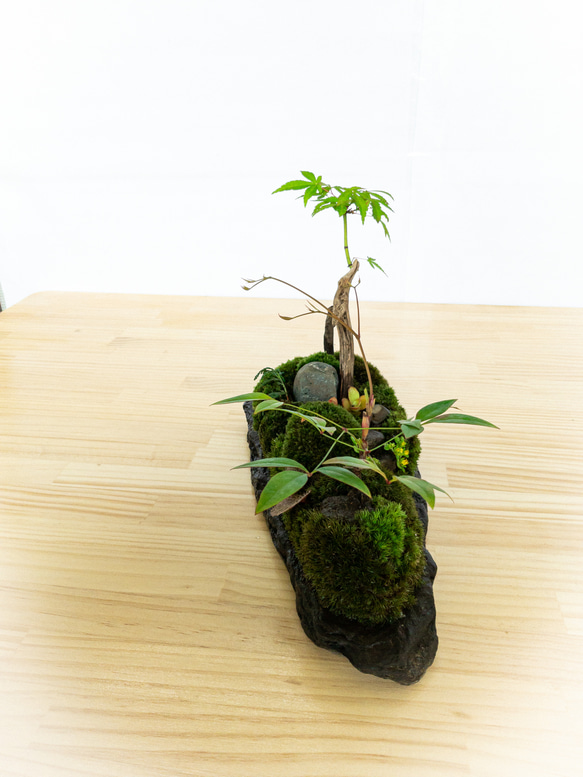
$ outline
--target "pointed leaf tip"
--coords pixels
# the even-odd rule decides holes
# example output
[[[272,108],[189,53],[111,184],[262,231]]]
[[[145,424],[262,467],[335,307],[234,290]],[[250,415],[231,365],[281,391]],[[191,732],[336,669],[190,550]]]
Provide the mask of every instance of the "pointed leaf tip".
[[[256,514],[268,509],[281,502],[285,499],[291,496],[301,489],[308,482],[308,475],[303,472],[299,472],[295,470],[286,470],[275,475],[270,479],[263,490],[257,503]]]

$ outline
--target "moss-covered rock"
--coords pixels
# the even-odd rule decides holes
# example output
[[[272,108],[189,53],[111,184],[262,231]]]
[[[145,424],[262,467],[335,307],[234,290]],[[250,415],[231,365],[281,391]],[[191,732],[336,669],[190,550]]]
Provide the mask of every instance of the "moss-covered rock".
[[[411,527],[409,512],[413,501],[420,524],[427,528],[427,503],[422,499],[397,484],[392,493],[395,501],[404,495],[404,503],[399,505],[406,517],[403,531],[402,515],[384,520],[385,516],[374,516],[374,510],[384,507],[382,499],[370,500],[359,491],[352,488],[346,496],[333,496],[325,498],[316,510],[303,503],[281,516],[267,509],[264,514],[274,544],[286,564],[296,596],[296,607],[301,624],[306,634],[316,645],[342,654],[360,671],[407,685],[418,682],[434,659],[438,645],[433,584],[437,568],[429,552],[425,547],[423,574],[420,582],[413,592],[411,606],[403,604],[402,617],[393,618],[388,610],[386,618],[375,624],[367,617],[367,613],[358,611],[355,618],[346,617],[339,608],[336,614],[323,605],[312,583],[307,579],[295,548],[300,546],[303,533],[314,512],[319,513],[329,522],[353,524],[361,518],[357,513],[368,511],[364,519],[372,545],[377,547],[381,563],[392,558],[400,559],[407,580],[407,572],[422,567],[417,555],[417,543],[412,543],[413,551],[407,555],[407,526]],[[253,413],[252,402],[244,404],[248,425],[248,439],[252,461],[263,458],[257,432],[253,428]],[[251,479],[257,500],[269,479],[269,471],[261,467],[251,469]],[[407,591],[393,589],[395,603],[409,600]],[[414,576],[409,576],[409,591],[414,584]],[[421,537],[419,526],[412,531]],[[381,605],[377,610],[377,617],[381,617]]]
[[[336,614],[366,623],[376,624],[400,617],[407,606],[411,606],[415,599],[415,591],[422,578],[425,563],[422,525],[418,518],[411,519],[399,504],[378,497],[373,500],[373,509],[357,512],[352,521],[343,521],[328,517],[316,510],[304,511],[300,533],[297,525],[292,527],[291,539],[297,543],[296,550],[305,575],[313,586],[322,604]]]
[[[372,496],[364,510],[354,509],[349,516],[330,513],[322,506],[339,497],[350,498],[350,493],[361,494],[349,486],[318,473],[309,480],[310,493],[302,503],[284,515],[282,520],[306,576],[324,607],[336,614],[367,624],[377,624],[395,619],[415,601],[415,589],[420,583],[425,563],[423,529],[419,521],[412,492],[400,483],[388,483],[379,474],[364,470],[353,470],[369,488]],[[279,411],[267,411],[254,416],[253,422],[265,457],[281,456],[297,460],[311,472],[326,456],[355,455],[354,449],[338,443],[330,452],[331,440],[311,424],[295,415]],[[321,415],[339,430],[335,436],[348,443],[350,436],[340,430],[357,428],[360,420],[341,406],[325,402],[289,403],[289,407]],[[407,416],[393,390],[376,367],[369,364],[375,399],[389,410],[389,418],[382,425],[399,429],[395,422]],[[277,369],[291,399],[295,375],[300,368],[311,361],[321,361],[339,369],[338,355],[319,352],[306,357],[298,357],[280,365]],[[281,384],[271,371],[264,374],[254,390],[271,394],[282,391]],[[364,361],[355,356],[354,385],[361,394],[369,387]],[[415,475],[420,448],[418,436],[407,441],[409,452],[406,473]],[[384,472],[389,480],[392,474],[388,469]],[[385,431],[386,438],[390,439],[391,431]],[[273,476],[278,470],[272,469],[269,474]]]
[[[258,433],[265,456],[281,455],[272,448],[274,439],[285,433],[291,416],[283,412],[273,411],[259,414],[254,417],[254,428]],[[319,361],[332,365],[335,369],[339,370],[339,353],[329,354],[323,352],[318,352],[305,357],[296,357],[276,367],[283,380],[290,400],[289,404],[297,408],[314,409],[314,403],[299,404],[293,401],[293,384],[296,372],[308,362]],[[394,391],[375,365],[368,363],[376,402],[385,406],[390,411],[390,415],[384,425],[398,431],[396,421],[406,417],[406,412],[399,403]],[[281,384],[272,372],[265,372],[255,387],[255,391],[279,396],[282,391]],[[355,355],[354,372],[354,385],[362,395],[368,387],[368,379],[364,362],[361,357]],[[410,454],[405,472],[412,475],[416,471],[420,448],[419,438],[415,437],[409,441]],[[351,421],[340,422],[347,426],[358,426],[355,416],[351,416]],[[334,451],[334,455],[347,454],[348,450],[341,450],[338,445]],[[385,432],[386,437],[390,438],[390,432]]]

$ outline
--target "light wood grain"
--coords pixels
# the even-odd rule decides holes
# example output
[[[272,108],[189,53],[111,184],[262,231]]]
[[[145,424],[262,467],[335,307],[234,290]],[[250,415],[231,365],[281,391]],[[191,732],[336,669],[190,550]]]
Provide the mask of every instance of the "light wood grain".
[[[301,301],[47,293],[31,296],[0,315],[0,771],[1,777],[573,777],[583,773],[583,310],[567,309],[368,303],[361,310],[367,352],[411,412],[429,401],[457,397],[462,410],[495,421],[502,430],[442,427],[423,433],[422,475],[448,489],[456,502],[441,498],[431,517],[428,545],[439,566],[435,588],[440,646],[435,663],[418,685],[406,688],[359,673],[343,658],[315,647],[301,631],[287,574],[255,509],[248,472],[229,469],[248,458],[240,406],[210,407],[211,401],[251,389],[257,370],[321,348],[323,317],[307,317],[287,324],[275,315],[301,313]]]

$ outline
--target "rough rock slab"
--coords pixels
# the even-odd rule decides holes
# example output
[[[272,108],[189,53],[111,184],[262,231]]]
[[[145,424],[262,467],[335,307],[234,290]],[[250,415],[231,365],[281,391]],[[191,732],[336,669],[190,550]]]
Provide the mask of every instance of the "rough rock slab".
[[[402,618],[390,623],[370,626],[334,614],[320,604],[313,588],[304,576],[299,562],[281,519],[267,510],[264,514],[275,546],[285,562],[296,594],[296,607],[304,631],[316,645],[343,654],[358,670],[408,686],[419,681],[436,656],[438,644],[435,622],[436,614],[433,593],[433,582],[438,568],[426,548],[426,567],[415,605],[408,609]],[[263,457],[257,433],[253,429],[252,403],[243,404],[248,424],[248,440],[252,461]],[[270,477],[267,468],[251,468],[251,478],[257,499]],[[415,493],[414,495],[419,516],[427,534],[428,520],[427,503]]]

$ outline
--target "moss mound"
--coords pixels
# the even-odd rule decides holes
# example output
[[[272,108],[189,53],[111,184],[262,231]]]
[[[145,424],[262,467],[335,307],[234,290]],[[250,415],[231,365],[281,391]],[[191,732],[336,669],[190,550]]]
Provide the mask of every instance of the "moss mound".
[[[258,432],[264,456],[287,455],[281,453],[282,448],[289,450],[290,446],[282,443],[281,436],[285,437],[288,425],[293,417],[288,414],[280,412],[265,412],[254,417],[254,429]],[[335,407],[327,403],[306,403],[302,405],[293,401],[293,384],[296,372],[308,362],[321,361],[339,369],[339,353],[329,354],[323,352],[318,352],[306,357],[296,357],[276,367],[284,382],[291,405],[300,408],[311,409],[324,415],[320,408],[325,407]],[[384,405],[391,413],[384,425],[395,427],[395,421],[406,417],[406,412],[399,402],[394,392],[376,366],[369,363],[375,398],[378,403]],[[253,390],[277,396],[281,399],[282,388],[279,381],[272,372],[265,372]],[[362,395],[368,387],[368,380],[363,359],[355,355],[354,374],[354,384]],[[419,438],[415,437],[409,441],[410,454],[406,474],[415,474],[420,450]],[[356,427],[357,422],[354,416],[343,416],[344,420],[338,420],[343,426]],[[348,454],[350,450],[338,445],[334,450],[334,455]],[[297,436],[298,423],[292,424],[293,433]],[[303,423],[302,427],[311,428],[308,424]],[[336,417],[326,415],[333,421]],[[309,440],[313,441],[313,435],[309,435]],[[303,449],[306,444],[299,444]]]
[[[296,525],[290,536],[295,542],[304,573],[314,588],[322,605],[336,614],[366,623],[375,624],[401,617],[403,609],[415,603],[415,591],[421,581],[425,564],[422,526],[416,515],[412,520],[398,503],[377,496],[373,501],[372,509],[358,512],[352,521],[345,521],[326,516],[317,510],[305,511],[301,522],[301,532]]]
[[[303,503],[283,516],[284,524],[306,576],[323,606],[335,613],[366,624],[377,624],[396,619],[415,601],[415,590],[420,584],[425,564],[423,528],[419,520],[411,491],[397,482],[388,485],[378,474],[368,471],[355,471],[369,487],[372,497],[365,508],[348,517],[333,515],[323,509],[324,500],[348,494],[355,489],[318,473],[309,482],[311,493]],[[332,442],[315,427],[296,416],[279,411],[267,411],[254,416],[254,427],[258,433],[264,456],[282,456],[298,460],[309,470],[313,470],[329,452]],[[407,417],[392,389],[376,367],[369,365],[376,400],[391,412],[385,426],[394,426],[394,421]],[[339,406],[324,402],[290,403],[292,407],[318,414],[340,429],[357,427],[359,422],[353,415]],[[293,399],[293,382],[298,369],[312,361],[321,361],[339,369],[338,354],[319,353],[292,359],[277,368],[284,382],[289,397]],[[272,394],[283,391],[281,384],[271,371],[264,374],[254,390]],[[369,387],[363,359],[355,356],[354,384],[361,394]],[[408,474],[415,474],[420,449],[419,438],[408,440],[409,453]],[[337,443],[329,455],[355,455],[353,448]],[[340,439],[349,442],[348,436],[343,434]]]
[[[318,429],[297,416],[290,416],[287,424],[282,451],[282,455],[291,458],[295,458],[307,467],[310,471],[317,466],[324,457],[332,444],[329,437],[320,433]],[[325,402],[310,402],[302,404],[301,409],[319,414],[330,421],[330,425],[350,428],[356,426],[357,422],[353,415],[341,407]],[[337,443],[330,456],[354,454],[353,450]],[[347,441],[349,439],[344,434],[343,439]],[[339,436],[338,432],[335,437]]]

